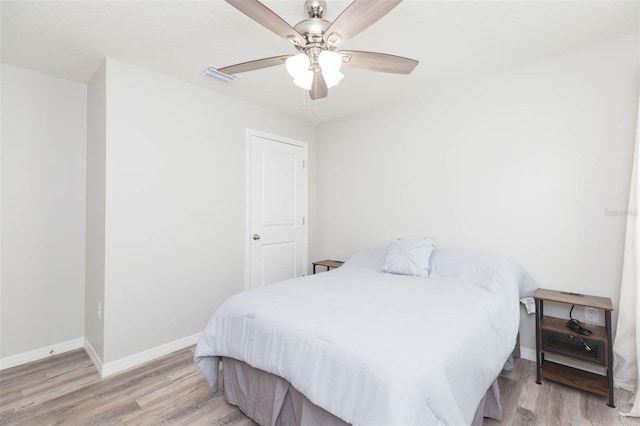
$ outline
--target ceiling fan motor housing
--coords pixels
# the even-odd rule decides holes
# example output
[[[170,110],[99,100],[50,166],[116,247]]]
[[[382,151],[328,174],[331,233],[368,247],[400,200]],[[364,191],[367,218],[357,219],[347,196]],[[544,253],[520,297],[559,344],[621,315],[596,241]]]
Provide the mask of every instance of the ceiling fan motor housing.
[[[324,33],[331,23],[323,19],[322,20],[326,7],[326,0],[305,0],[304,8],[309,18],[300,22],[294,26],[295,31],[296,31],[306,39],[307,44],[314,44],[317,48],[322,46],[319,44],[324,44],[323,37]]]
[[[323,19],[319,18],[310,18],[300,22],[294,26],[294,29],[306,39],[307,44],[314,43],[324,43],[323,39],[323,35],[325,31],[331,23]]]
[[[320,71],[318,64],[318,56],[324,50],[328,50],[323,37],[326,30],[332,23],[322,18],[326,8],[326,0],[305,0],[304,8],[309,17],[295,25],[294,29],[306,39],[306,46],[298,46],[298,50],[307,54],[310,59],[311,64],[310,68],[316,72]]]
[[[326,0],[306,0],[305,3],[304,8],[310,18],[322,18],[325,10],[326,10]]]

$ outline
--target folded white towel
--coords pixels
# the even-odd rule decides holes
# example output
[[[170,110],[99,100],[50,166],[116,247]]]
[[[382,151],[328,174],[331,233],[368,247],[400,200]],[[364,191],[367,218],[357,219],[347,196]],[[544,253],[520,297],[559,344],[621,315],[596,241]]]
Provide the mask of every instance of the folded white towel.
[[[527,314],[531,314],[535,313],[535,301],[533,297],[526,297],[521,299],[520,300],[520,304],[521,303],[526,307],[527,313]]]

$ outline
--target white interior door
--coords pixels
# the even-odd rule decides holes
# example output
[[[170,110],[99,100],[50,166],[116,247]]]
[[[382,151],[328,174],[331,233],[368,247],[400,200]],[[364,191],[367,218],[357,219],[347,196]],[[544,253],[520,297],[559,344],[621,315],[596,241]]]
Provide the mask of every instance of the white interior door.
[[[306,199],[307,193],[306,162],[306,146],[251,134],[250,135],[250,288],[256,288],[302,275],[306,261]]]

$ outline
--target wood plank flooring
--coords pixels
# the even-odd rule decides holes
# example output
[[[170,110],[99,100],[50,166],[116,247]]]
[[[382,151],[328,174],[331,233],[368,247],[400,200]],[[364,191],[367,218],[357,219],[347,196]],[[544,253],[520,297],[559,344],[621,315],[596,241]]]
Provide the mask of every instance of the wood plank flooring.
[[[255,424],[235,407],[227,403],[222,392],[212,393],[193,361],[193,346],[141,366],[107,378],[101,379],[89,358],[82,349],[55,356],[44,360],[0,371],[0,425],[149,425],[153,424],[176,425],[188,425],[195,424],[239,426]]]
[[[634,400],[633,393],[616,388],[614,392],[616,408],[611,408],[606,405],[609,398],[595,395],[543,379],[541,386],[535,383],[536,375],[536,362],[515,358],[515,368],[509,372],[503,372],[499,380],[499,384],[503,409],[503,417],[501,421],[490,419],[484,419],[483,426],[512,425],[542,425],[546,426],[589,425],[607,426],[620,425],[640,425],[640,418],[622,417],[617,412],[628,412],[631,408]]]
[[[83,349],[77,350],[32,363],[0,371],[0,425],[210,425],[247,426],[255,424],[235,407],[225,402],[223,392],[211,393],[204,378],[193,363],[193,346],[141,366],[102,380]],[[606,406],[606,399],[551,382],[545,382],[541,385],[535,385],[535,363],[517,358],[514,371],[503,373],[500,383],[504,416],[501,422],[485,419],[484,425],[640,425],[640,419],[618,416],[618,410],[629,411],[634,397],[631,393],[616,389],[616,410]]]

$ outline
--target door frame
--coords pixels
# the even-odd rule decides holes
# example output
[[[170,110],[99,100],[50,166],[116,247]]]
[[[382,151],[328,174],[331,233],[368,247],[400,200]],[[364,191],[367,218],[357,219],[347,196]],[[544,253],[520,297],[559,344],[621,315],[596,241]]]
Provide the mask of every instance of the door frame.
[[[245,290],[251,289],[251,238],[252,234],[251,223],[251,140],[252,136],[256,136],[276,142],[297,146],[302,148],[302,153],[304,165],[303,170],[302,184],[304,189],[302,197],[302,201],[303,205],[302,212],[305,219],[303,225],[302,240],[302,276],[307,275],[308,269],[308,194],[309,190],[308,183],[308,143],[301,141],[248,128],[246,131],[245,154],[245,263],[245,267],[244,286]]]

